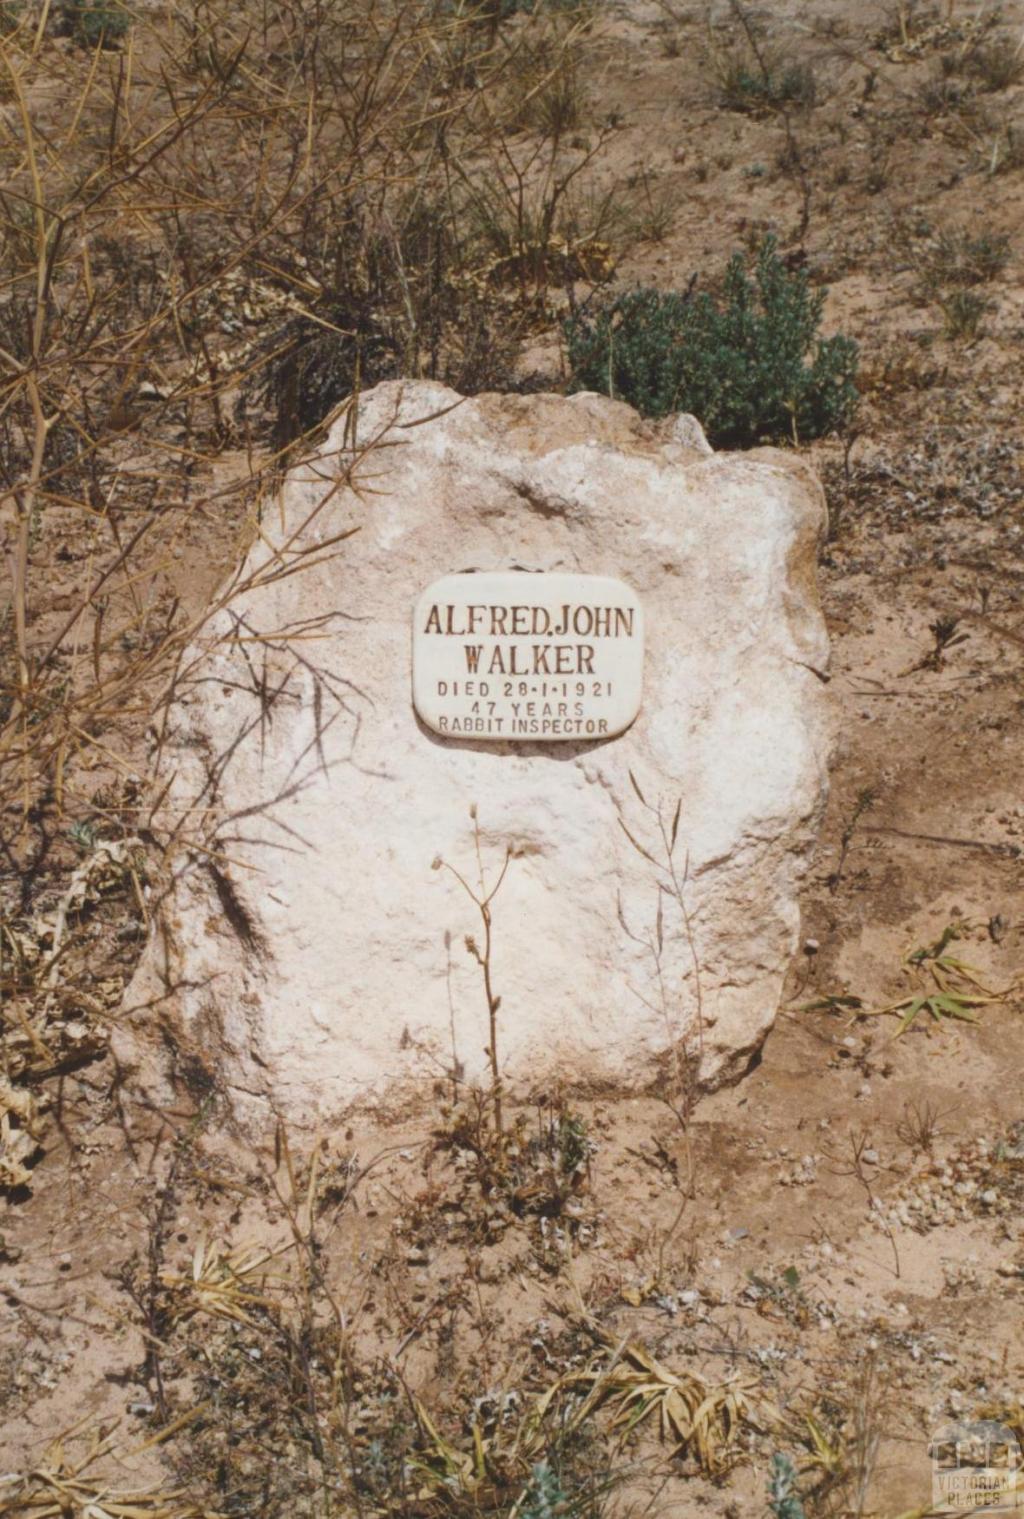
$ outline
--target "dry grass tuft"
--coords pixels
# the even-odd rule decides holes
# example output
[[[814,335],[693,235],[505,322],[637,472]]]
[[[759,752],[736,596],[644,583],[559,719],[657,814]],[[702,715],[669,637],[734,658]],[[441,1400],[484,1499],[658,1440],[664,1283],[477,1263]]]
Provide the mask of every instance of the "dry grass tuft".
[[[161,1285],[170,1295],[169,1316],[172,1322],[180,1322],[198,1314],[206,1314],[238,1324],[251,1325],[255,1322],[254,1312],[274,1313],[277,1302],[265,1270],[277,1253],[261,1247],[238,1247],[230,1250],[216,1243],[200,1241],[193,1254],[192,1269],[188,1276],[166,1271],[160,1276]]]
[[[578,1380],[591,1386],[584,1408],[588,1414],[610,1405],[613,1429],[624,1439],[649,1419],[656,1417],[660,1439],[671,1446],[673,1454],[689,1456],[706,1476],[718,1477],[728,1470],[742,1454],[741,1436],[744,1429],[765,1427],[766,1413],[756,1413],[752,1396],[756,1384],[737,1380],[711,1385],[695,1373],[674,1374],[639,1345],[628,1343],[615,1353],[608,1364],[582,1374]]]
[[[47,1449],[40,1463],[33,1470],[0,1475],[0,1513],[15,1519],[69,1519],[75,1515],[85,1519],[220,1519],[214,1510],[193,1504],[179,1488],[151,1487],[131,1491],[115,1488],[89,1470],[113,1450],[113,1440],[93,1431],[88,1452],[82,1458],[72,1458],[66,1445],[70,1435],[60,1436]],[[180,1428],[185,1421],[176,1421],[175,1429]]]

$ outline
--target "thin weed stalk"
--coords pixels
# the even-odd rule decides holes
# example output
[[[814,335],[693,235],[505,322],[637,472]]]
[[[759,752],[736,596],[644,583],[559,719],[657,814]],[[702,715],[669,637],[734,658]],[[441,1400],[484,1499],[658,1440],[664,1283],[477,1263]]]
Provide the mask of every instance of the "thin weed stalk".
[[[493,970],[493,920],[492,905],[504,881],[514,852],[511,846],[507,846],[504,860],[493,885],[488,888],[484,871],[478,815],[475,803],[471,808],[479,886],[474,888],[457,868],[439,857],[434,860],[433,868],[449,870],[478,910],[483,930],[482,948],[473,935],[468,935],[465,940],[466,950],[481,968],[487,1013],[489,1037],[486,1051],[491,1073],[491,1101],[499,1161],[504,1137],[503,1086],[498,1045],[499,1026],[498,1017],[502,998],[494,991]]]
[[[670,1058],[674,1073],[674,1093],[664,1098],[680,1125],[686,1148],[688,1169],[687,1196],[694,1196],[695,1168],[690,1137],[690,1124],[704,1052],[704,1004],[702,972],[692,912],[688,898],[690,859],[686,850],[681,869],[677,857],[682,799],[678,799],[669,818],[662,803],[649,803],[632,771],[628,774],[637,799],[654,824],[660,857],[639,840],[620,815],[619,825],[634,850],[656,870],[657,902],[653,929],[648,935],[638,935],[629,927],[619,903],[619,921],[629,938],[648,949],[654,963],[660,1009],[668,1029]],[[693,976],[694,1010],[690,1031],[680,1040],[673,1013],[674,997],[668,985],[665,963],[665,921],[664,906],[666,898],[677,907]]]

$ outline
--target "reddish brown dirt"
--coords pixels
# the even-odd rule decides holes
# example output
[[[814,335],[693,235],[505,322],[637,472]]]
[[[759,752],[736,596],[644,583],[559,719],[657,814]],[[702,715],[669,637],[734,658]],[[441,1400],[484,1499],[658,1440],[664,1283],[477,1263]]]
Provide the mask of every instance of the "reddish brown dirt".
[[[1009,988],[1024,968],[1024,739],[1020,378],[1024,170],[998,158],[1024,108],[1022,85],[977,95],[972,109],[933,111],[926,91],[958,44],[922,22],[901,54],[895,7],[784,4],[753,13],[772,48],[815,69],[814,108],[751,116],[722,108],[715,81],[722,57],[743,42],[728,9],[628,2],[601,13],[590,47],[591,114],[619,123],[606,162],[608,179],[640,174],[672,210],[663,240],[643,244],[619,275],[678,289],[766,229],[830,286],[826,326],[863,344],[864,400],[853,447],[826,441],[808,450],[827,482],[834,531],[820,564],[840,733],[827,822],[803,903],[805,946],[761,1062],[739,1085],[702,1101],[686,1134],[665,1104],[651,1098],[580,1103],[595,1145],[582,1234],[570,1249],[559,1229],[516,1221],[495,1244],[466,1244],[442,1204],[464,1190],[440,1156],[424,1175],[432,1124],[328,1136],[330,1156],[387,1154],[324,1237],[333,1280],[364,1352],[395,1357],[427,1405],[445,1411],[484,1389],[543,1387],[551,1347],[586,1307],[614,1339],[642,1339],[669,1367],[746,1376],[793,1420],[788,1432],[762,1435],[723,1485],[709,1484],[644,1437],[645,1470],[628,1487],[640,1513],[760,1513],[771,1450],[808,1457],[804,1409],[844,1424],[849,1476],[815,1510],[896,1515],[929,1501],[928,1433],[955,1413],[1024,1402],[1020,1161],[996,1154],[1019,1120],[1024,1008],[1017,992],[979,1009],[977,1024],[917,1022],[898,1040],[896,1018],[805,1006],[830,996],[858,997],[867,1011],[907,995],[917,984],[903,957],[959,924],[951,947],[992,987]],[[159,1424],[142,1320],[122,1276],[133,1251],[145,1267],[163,1197],[161,1270],[185,1270],[199,1240],[278,1241],[288,1233],[265,1182],[273,1166],[188,1115],[140,1114],[102,1061],[55,1083],[44,1158],[3,1217],[0,1376],[2,1467],[33,1464],[56,1433],[82,1420],[121,1425],[111,1472],[127,1486],[161,1471],[160,1451],[124,1455]],[[936,300],[916,296],[929,226],[1010,235],[1008,267],[985,288],[993,306],[974,340],[948,338]],[[166,1349],[166,1415],[188,1409],[197,1370],[176,1340]],[[929,662],[936,619],[955,615],[966,638]],[[932,1217],[898,1205],[923,1185],[950,1201]],[[1024,6],[1004,6],[1000,35],[1020,37]],[[172,1438],[162,1457],[181,1468],[184,1446]]]

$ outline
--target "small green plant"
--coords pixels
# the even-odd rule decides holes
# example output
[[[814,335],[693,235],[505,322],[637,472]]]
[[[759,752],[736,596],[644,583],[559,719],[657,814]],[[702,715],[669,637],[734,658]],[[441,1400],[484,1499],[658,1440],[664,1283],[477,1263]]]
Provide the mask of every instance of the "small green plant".
[[[905,670],[900,672],[901,675],[910,675],[922,670],[938,671],[944,667],[946,656],[949,651],[967,641],[970,635],[960,629],[960,619],[954,614],[940,614],[928,626],[933,638],[933,646],[925,655]]]
[[[914,244],[910,251],[917,264],[916,298],[922,302],[935,301],[943,314],[945,335],[952,339],[973,339],[979,335],[984,317],[991,308],[991,302],[977,288],[997,278],[1005,268],[1010,258],[1010,242],[1008,236],[985,231],[975,233],[963,228],[932,229],[925,227],[923,243]]]
[[[799,1273],[796,1267],[790,1265],[780,1273],[770,1268],[764,1273],[748,1271],[749,1290],[756,1295],[756,1299],[773,1303],[776,1312],[780,1313],[795,1325],[802,1327],[810,1322],[812,1314],[811,1306],[801,1285]]]
[[[761,30],[740,0],[729,0],[729,9],[739,34],[726,52],[713,54],[712,62],[717,77],[720,101],[727,109],[758,115],[780,112],[785,113],[792,107],[809,109],[816,101],[816,83],[813,71],[809,65],[794,63],[767,47],[761,34]]]
[[[1024,142],[1018,129],[1013,123],[1007,122],[995,132],[990,141],[980,146],[978,167],[991,177],[1003,173],[1014,172],[1024,166]]]
[[[862,818],[877,802],[877,792],[871,787],[863,787],[857,793],[851,813],[841,834],[839,854],[835,870],[827,877],[827,884],[831,892],[835,893],[840,883],[852,841]]]
[[[70,0],[65,13],[70,26],[71,35],[78,42],[89,47],[118,45],[127,33],[131,24],[131,16],[127,9],[115,0]]]
[[[812,290],[804,270],[789,271],[778,257],[776,239],[768,236],[758,250],[752,279],[741,254],[734,255],[726,271],[721,301],[706,293],[666,292],[644,287],[625,293],[591,313],[579,312],[566,325],[573,390],[596,390],[629,402],[645,415],[658,418],[675,411],[690,411],[699,418],[714,445],[752,446],[762,441],[805,440],[838,430],[851,416],[856,404],[857,345],[845,336],[817,337],[826,292]]]
[[[803,64],[784,65],[756,60],[752,63],[742,58],[730,57],[722,64],[718,81],[720,102],[727,109],[751,115],[765,115],[790,106],[808,108],[814,104],[816,97],[815,77],[810,67]]]
[[[973,290],[958,288],[945,292],[938,302],[942,311],[946,336],[954,340],[973,340],[980,335],[982,323],[992,304],[986,297]]]
[[[657,185],[652,176],[644,169],[631,187],[634,191],[633,211],[628,222],[630,232],[640,241],[662,242],[671,230],[678,208],[678,198],[670,191]]]
[[[964,924],[949,924],[937,940],[908,952],[903,961],[903,970],[918,979],[917,989],[881,1007],[867,1008],[861,997],[850,995],[824,995],[803,1006],[799,1011],[849,1012],[852,1018],[891,1015],[901,1019],[894,1038],[900,1038],[923,1012],[939,1025],[953,1021],[978,1023],[977,1010],[985,1006],[1004,1002],[1015,990],[1019,977],[1000,990],[988,986],[980,978],[982,973],[949,951],[949,945],[964,934]]]
[[[963,934],[963,928],[956,923],[948,925],[935,943],[917,947],[905,957],[904,966],[926,980],[923,989],[870,1012],[876,1015],[894,1014],[901,1020],[895,1037],[899,1037],[911,1027],[923,1011],[938,1024],[953,1021],[977,1023],[976,1010],[983,1006],[1001,1002],[1010,994],[1012,986],[999,991],[984,985],[976,969],[949,952],[949,945]]]
[[[94,825],[87,820],[77,820],[71,824],[67,830],[67,835],[72,844],[84,854],[89,854],[96,846],[97,841]]]
[[[570,1499],[563,1489],[557,1473],[545,1459],[534,1465],[529,1484],[518,1512],[521,1519],[555,1519],[570,1512]]]
[[[775,1519],[805,1519],[805,1511],[797,1487],[797,1473],[792,1460],[782,1452],[776,1452],[772,1458],[772,1466],[768,1484],[768,1505]]]
[[[1010,241],[1006,235],[983,232],[976,234],[961,228],[949,228],[933,232],[921,255],[921,292],[927,299],[937,289],[944,287],[971,287],[990,282],[1003,272],[1010,258]]]

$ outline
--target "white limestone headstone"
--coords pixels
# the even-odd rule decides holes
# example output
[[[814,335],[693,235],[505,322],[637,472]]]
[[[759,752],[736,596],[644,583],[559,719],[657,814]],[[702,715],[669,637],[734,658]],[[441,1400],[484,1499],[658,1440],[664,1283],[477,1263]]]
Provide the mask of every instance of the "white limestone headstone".
[[[155,930],[117,1023],[117,1055],[156,1102],[167,1098],[167,1074],[207,1071],[253,1129],[280,1113],[297,1126],[330,1122],[355,1105],[397,1111],[441,1082],[488,1081],[488,1018],[479,965],[465,946],[480,917],[459,880],[494,882],[510,859],[493,911],[492,981],[501,1002],[498,1057],[509,1091],[558,1082],[639,1089],[682,1068],[703,1089],[739,1075],[770,1029],[799,931],[799,895],[825,798],[831,729],[823,671],[829,651],[815,583],[824,499],[813,470],[791,449],[711,454],[692,418],[649,423],[625,405],[592,395],[460,396],[433,382],[390,383],[363,394],[312,459],[294,467],[239,573],[240,592],[185,658],[160,750],[167,786],[159,825],[175,841]]]

